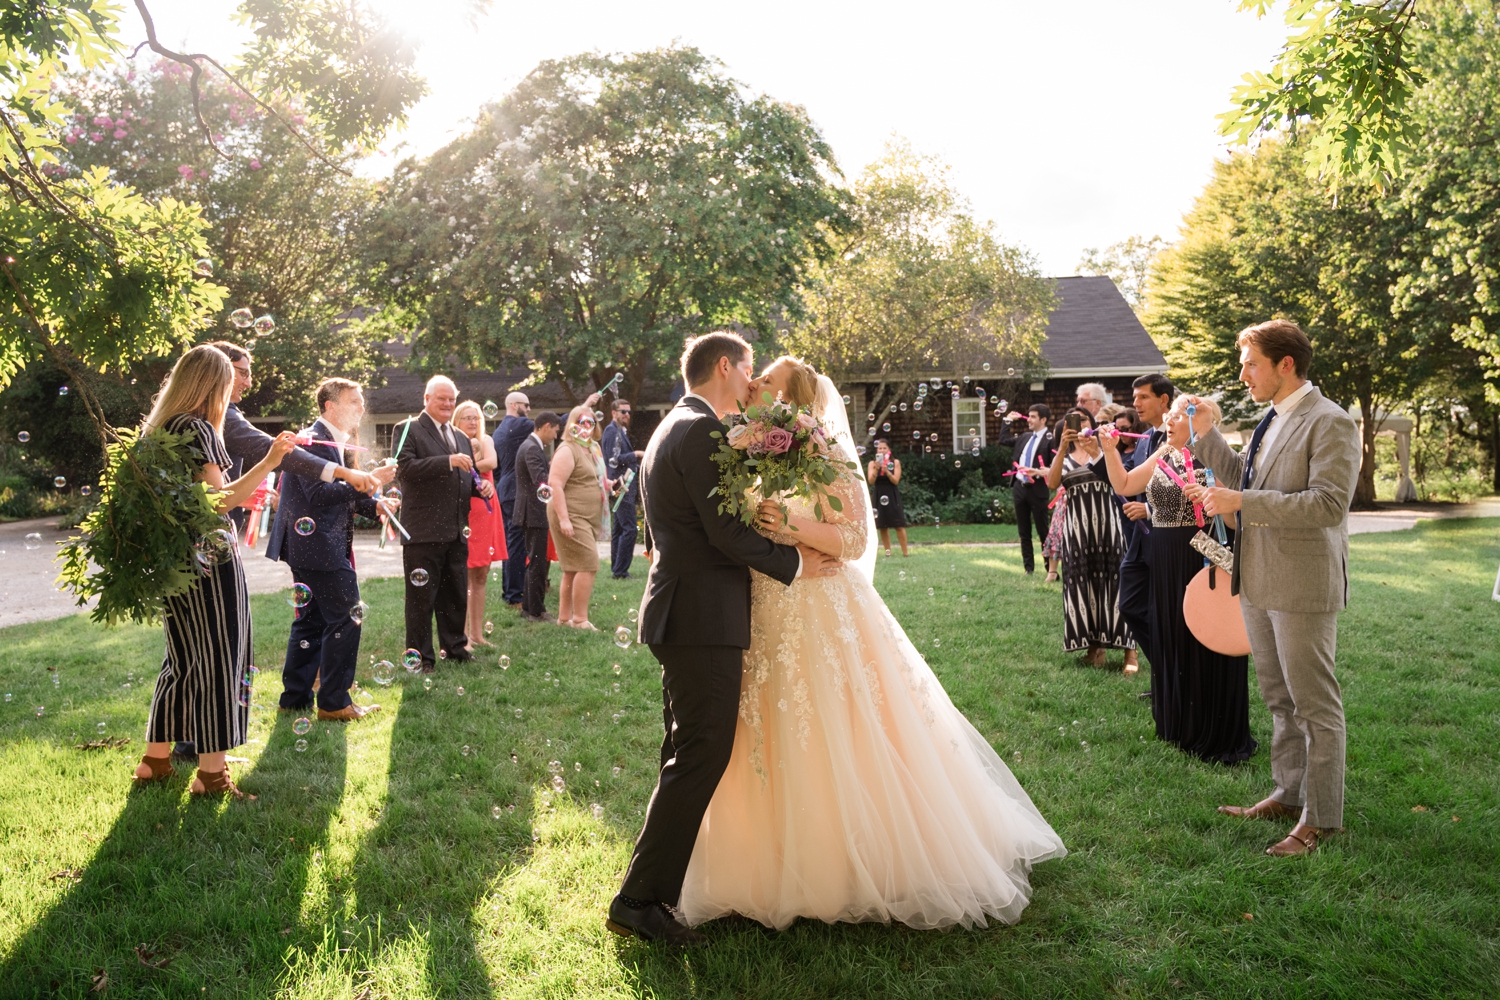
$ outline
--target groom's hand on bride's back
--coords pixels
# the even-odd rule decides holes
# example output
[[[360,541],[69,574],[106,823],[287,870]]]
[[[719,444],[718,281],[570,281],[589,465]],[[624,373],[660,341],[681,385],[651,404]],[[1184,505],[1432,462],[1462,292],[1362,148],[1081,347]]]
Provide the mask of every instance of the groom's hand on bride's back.
[[[840,570],[842,565],[840,561],[828,554],[803,544],[797,544],[797,548],[802,558],[802,577],[832,576],[837,574]]]

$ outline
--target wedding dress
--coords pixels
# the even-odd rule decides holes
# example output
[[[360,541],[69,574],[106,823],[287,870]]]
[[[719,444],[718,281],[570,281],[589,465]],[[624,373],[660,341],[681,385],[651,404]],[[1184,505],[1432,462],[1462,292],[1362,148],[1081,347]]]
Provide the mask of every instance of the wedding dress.
[[[870,582],[873,560],[858,561],[874,545],[866,489],[858,471],[849,471],[830,489],[843,501],[843,516],[834,515],[848,565],[836,576],[797,579],[789,588],[752,570],[752,642],[745,656],[738,722],[732,756],[701,825],[677,910],[690,926],[735,912],[780,930],[799,917],[836,921],[899,921],[917,929],[985,925],[987,917],[1015,923],[1030,899],[1029,873],[1033,863],[1066,855],[1065,847],[995,751],[955,706]],[[825,426],[837,422],[824,378]],[[810,515],[808,503],[792,502],[794,513]],[[794,535],[774,535],[777,541],[796,543]]]

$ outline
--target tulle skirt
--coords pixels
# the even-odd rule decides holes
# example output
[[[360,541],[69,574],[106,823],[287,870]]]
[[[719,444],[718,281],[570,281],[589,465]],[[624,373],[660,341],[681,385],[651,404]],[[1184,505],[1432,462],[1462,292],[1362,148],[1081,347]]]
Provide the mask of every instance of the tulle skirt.
[[[1066,855],[1064,846],[999,756],[955,706],[872,586],[852,569],[833,578],[798,579],[790,588],[754,573],[752,644],[745,657],[740,714],[731,761],[704,817],[678,907],[690,925],[735,912],[781,929],[800,916],[835,921],[899,921],[916,928],[984,926],[987,918],[1014,923],[1030,900],[1029,872],[1033,863]]]

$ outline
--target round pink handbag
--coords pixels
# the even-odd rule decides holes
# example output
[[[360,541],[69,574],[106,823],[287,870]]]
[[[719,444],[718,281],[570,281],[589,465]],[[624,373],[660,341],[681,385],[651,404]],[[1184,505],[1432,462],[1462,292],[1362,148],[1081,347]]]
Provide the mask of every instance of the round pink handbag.
[[[1195,638],[1207,648],[1224,655],[1241,656],[1250,654],[1250,646],[1241,610],[1239,597],[1231,595],[1230,574],[1211,564],[1198,572],[1190,582],[1186,590],[1183,609],[1185,622]]]

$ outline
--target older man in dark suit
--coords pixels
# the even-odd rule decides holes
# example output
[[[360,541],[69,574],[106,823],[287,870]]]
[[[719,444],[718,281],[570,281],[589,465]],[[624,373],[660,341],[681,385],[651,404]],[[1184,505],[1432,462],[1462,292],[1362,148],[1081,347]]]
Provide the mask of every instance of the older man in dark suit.
[[[493,437],[498,463],[494,473],[497,494],[505,527],[508,556],[503,566],[502,580],[504,600],[511,607],[521,606],[526,563],[525,536],[514,516],[516,490],[515,477],[515,458],[518,448],[534,428],[534,422],[529,418],[530,402],[526,393],[515,391],[506,396],[506,415],[495,429]]]
[[[522,616],[531,621],[556,621],[545,610],[544,600],[548,571],[548,525],[546,501],[537,493],[547,482],[550,463],[547,451],[560,429],[561,421],[558,415],[544,410],[536,418],[534,430],[522,442],[515,457],[515,515],[518,526],[524,531],[527,561],[522,603]]]
[[[312,707],[316,681],[318,716],[321,720],[354,721],[379,708],[354,705],[348,693],[355,676],[363,617],[353,555],[353,516],[378,517],[377,502],[348,485],[289,473],[282,478],[281,500],[268,540],[266,557],[288,563],[296,583],[308,587],[309,599],[292,623],[283,668],[282,710],[303,711]],[[344,443],[357,427],[365,409],[361,386],[346,379],[330,378],[318,385],[316,399],[321,415],[308,432],[314,440],[335,443],[308,445],[314,454],[344,468]]]
[[[415,418],[396,425],[392,434],[397,442],[397,480],[402,491],[403,523],[410,537],[403,536],[403,562],[406,575],[406,646],[419,652],[424,673],[436,670],[432,635],[434,612],[438,627],[439,656],[461,662],[472,659],[466,634],[468,542],[462,531],[467,527],[471,494],[493,497],[493,487],[474,473],[474,457],[468,436],[450,426],[458,392],[452,380],[439,374],[428,381],[424,395],[424,411]]]

